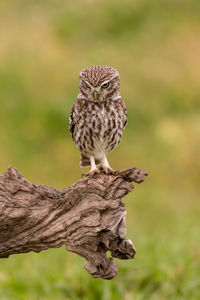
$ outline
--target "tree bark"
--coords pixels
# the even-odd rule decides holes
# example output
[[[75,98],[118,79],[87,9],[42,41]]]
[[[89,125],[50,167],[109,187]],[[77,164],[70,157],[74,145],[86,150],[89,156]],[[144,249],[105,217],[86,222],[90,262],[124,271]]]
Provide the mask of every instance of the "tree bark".
[[[133,187],[130,182],[141,183],[148,173],[137,168],[133,168],[116,171],[114,175],[107,175],[103,174],[81,179],[71,186],[62,190],[57,190],[54,188],[43,185],[31,183],[21,175],[17,169],[9,167],[5,174],[0,174],[0,258],[6,258],[12,254],[23,253],[31,251],[38,252],[50,248],[56,248],[65,244],[67,249],[82,256],[88,261],[84,267],[94,278],[112,279],[117,273],[117,268],[113,261],[113,257],[124,259],[134,258],[135,250],[131,240],[125,238],[126,234],[125,221],[126,211],[121,200],[126,194],[132,191]],[[107,250],[111,252],[112,257],[108,258],[106,254]]]

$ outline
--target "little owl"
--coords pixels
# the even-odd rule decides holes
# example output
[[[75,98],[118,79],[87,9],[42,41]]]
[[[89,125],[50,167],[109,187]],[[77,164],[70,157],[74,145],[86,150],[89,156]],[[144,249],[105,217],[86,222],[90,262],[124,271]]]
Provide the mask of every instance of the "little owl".
[[[79,87],[80,91],[77,98],[72,107],[69,119],[70,125],[70,131],[75,144],[81,153],[80,167],[91,166],[91,170],[86,175],[92,175],[100,173],[97,167],[98,164],[105,174],[112,174],[113,171],[108,162],[106,156],[109,152],[117,146],[120,141],[123,130],[125,128],[127,121],[127,113],[124,101],[123,100],[120,95],[120,78],[118,72],[112,67],[101,65],[96,65],[85,68],[80,73]]]

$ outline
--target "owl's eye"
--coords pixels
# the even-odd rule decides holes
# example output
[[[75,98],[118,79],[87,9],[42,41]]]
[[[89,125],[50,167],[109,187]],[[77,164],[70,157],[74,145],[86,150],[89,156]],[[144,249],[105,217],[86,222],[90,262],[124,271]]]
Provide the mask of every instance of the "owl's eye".
[[[90,88],[90,85],[86,82],[85,81],[85,86],[86,88]]]
[[[104,88],[108,88],[109,84],[109,82],[102,84],[102,86],[100,87]]]

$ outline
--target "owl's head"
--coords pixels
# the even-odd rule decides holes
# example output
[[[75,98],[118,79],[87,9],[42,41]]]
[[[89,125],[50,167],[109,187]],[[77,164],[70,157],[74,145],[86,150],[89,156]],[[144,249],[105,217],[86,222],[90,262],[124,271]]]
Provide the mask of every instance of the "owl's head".
[[[113,68],[109,66],[99,65],[96,65],[85,68],[80,73],[79,89],[80,87],[80,96],[84,96],[84,98],[86,98],[92,101],[104,101],[108,99],[113,99],[117,98],[120,94],[120,78],[118,72]]]

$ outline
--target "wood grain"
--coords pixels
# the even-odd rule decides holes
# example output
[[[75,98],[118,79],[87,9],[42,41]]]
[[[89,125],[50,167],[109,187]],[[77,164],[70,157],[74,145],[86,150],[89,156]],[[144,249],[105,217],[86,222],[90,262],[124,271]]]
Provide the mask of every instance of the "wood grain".
[[[6,258],[13,254],[24,253],[31,251],[38,252],[50,248],[58,248],[65,244],[67,250],[74,252],[84,257],[87,261],[85,268],[94,278],[112,279],[117,273],[117,268],[113,261],[113,257],[121,259],[129,259],[134,257],[135,253],[135,249],[131,240],[126,239],[125,217],[126,213],[123,202],[120,199],[133,190],[132,181],[139,183],[143,181],[148,173],[137,168],[133,168],[116,171],[114,175],[108,175],[102,174],[84,178],[79,180],[71,186],[62,190],[58,190],[54,188],[39,184],[33,184],[23,177],[16,168],[9,167],[5,174],[0,174],[0,258]],[[108,258],[106,254],[107,250],[111,252],[112,257]]]

